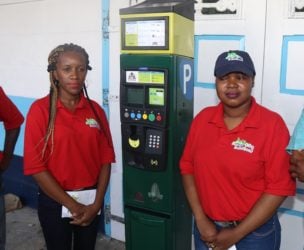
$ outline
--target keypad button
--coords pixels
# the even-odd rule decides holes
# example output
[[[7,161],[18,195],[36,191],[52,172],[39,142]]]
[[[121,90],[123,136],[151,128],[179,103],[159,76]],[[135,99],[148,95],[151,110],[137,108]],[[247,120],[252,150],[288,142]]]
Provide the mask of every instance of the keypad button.
[[[155,115],[153,114],[149,114],[149,121],[153,122],[154,120],[155,122]]]

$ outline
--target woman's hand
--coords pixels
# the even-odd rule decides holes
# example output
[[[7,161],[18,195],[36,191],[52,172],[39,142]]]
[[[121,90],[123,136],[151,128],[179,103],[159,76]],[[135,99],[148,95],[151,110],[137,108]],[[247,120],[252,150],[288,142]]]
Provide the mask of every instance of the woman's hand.
[[[293,150],[290,159],[290,167],[289,171],[291,175],[293,178],[297,178],[299,181],[304,182],[304,151],[302,150]]]
[[[73,214],[72,212],[72,219],[70,222],[70,224],[82,226],[86,226],[90,225],[97,215],[100,209],[101,208],[94,204],[89,204],[91,205],[85,205],[87,206],[81,205],[83,206],[82,211],[81,213],[77,213]]]
[[[240,240],[242,240],[241,239],[235,231],[235,228],[222,228],[218,233],[215,240],[214,239],[214,244],[216,247],[212,249],[219,250],[226,250],[228,249]]]
[[[74,219],[69,223],[82,226],[86,226],[90,224],[95,218],[103,205],[103,201],[105,193],[109,182],[111,170],[111,164],[104,164],[101,168],[99,175],[96,193],[95,200],[92,204],[84,206],[84,208],[83,212],[80,217],[76,215],[72,217]]]
[[[201,239],[208,245],[212,244],[216,238],[218,232],[215,225],[211,220],[207,219],[208,220],[196,220],[196,224],[198,229],[200,233]]]

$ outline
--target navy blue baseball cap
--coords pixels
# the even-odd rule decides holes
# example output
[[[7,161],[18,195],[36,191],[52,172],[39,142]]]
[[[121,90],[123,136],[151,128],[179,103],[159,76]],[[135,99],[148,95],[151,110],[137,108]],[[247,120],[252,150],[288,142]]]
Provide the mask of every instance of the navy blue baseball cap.
[[[244,51],[236,50],[229,50],[231,51],[224,52],[218,56],[218,57],[215,64],[214,75],[217,77],[221,77],[230,73],[235,72],[240,72],[244,74],[249,76],[254,77],[256,73],[254,65],[252,60],[248,53]]]

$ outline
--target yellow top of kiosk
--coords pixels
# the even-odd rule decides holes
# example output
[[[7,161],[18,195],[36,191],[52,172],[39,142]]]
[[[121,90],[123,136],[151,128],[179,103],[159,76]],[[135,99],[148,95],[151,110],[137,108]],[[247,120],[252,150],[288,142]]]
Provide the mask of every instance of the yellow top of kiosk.
[[[121,53],[128,54],[173,54],[193,57],[194,53],[194,1],[188,0],[171,1],[167,2],[159,0],[149,0],[139,4],[125,9],[120,9],[121,25]]]

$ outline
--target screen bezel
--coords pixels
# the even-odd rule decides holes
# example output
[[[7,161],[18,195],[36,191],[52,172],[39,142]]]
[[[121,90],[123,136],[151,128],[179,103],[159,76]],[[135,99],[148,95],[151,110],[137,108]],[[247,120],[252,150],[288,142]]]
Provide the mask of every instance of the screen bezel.
[[[121,46],[122,50],[168,50],[169,48],[169,17],[167,16],[161,16],[159,17],[142,17],[126,18],[122,18],[121,21]],[[125,35],[126,29],[125,31],[126,26],[126,22],[135,21],[149,21],[151,20],[164,20],[165,22],[165,45],[163,46],[127,46],[125,43]]]

